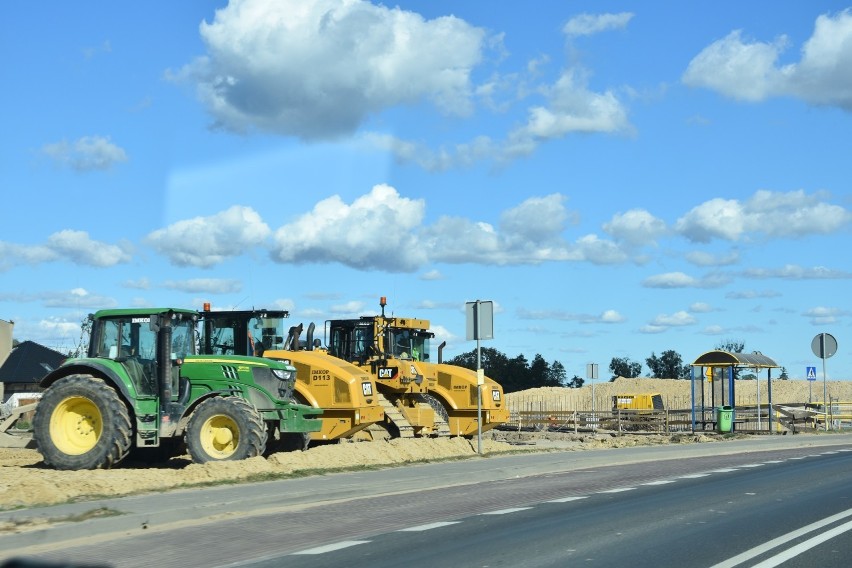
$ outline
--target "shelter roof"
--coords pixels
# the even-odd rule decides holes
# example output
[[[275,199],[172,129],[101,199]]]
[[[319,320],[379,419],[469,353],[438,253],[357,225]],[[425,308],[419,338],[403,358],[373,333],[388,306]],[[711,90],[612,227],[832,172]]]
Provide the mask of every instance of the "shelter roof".
[[[781,367],[774,360],[758,352],[748,353],[737,353],[719,350],[715,350],[703,354],[696,359],[691,366],[731,366],[744,367],[777,368]]]

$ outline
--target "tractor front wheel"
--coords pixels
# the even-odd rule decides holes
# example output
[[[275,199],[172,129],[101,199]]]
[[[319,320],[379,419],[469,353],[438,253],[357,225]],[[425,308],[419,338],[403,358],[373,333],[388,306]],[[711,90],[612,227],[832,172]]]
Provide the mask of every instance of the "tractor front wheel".
[[[107,469],[120,462],[129,452],[132,441],[132,426],[129,410],[116,391],[99,378],[82,375],[75,375],[60,379],[48,388],[37,405],[33,422],[34,438],[46,464],[60,470]]]
[[[236,397],[214,397],[201,402],[192,414],[188,423],[185,438],[186,446],[194,462],[199,463],[240,460],[261,455],[265,452],[267,437],[265,426],[260,416],[253,406],[243,399]]]

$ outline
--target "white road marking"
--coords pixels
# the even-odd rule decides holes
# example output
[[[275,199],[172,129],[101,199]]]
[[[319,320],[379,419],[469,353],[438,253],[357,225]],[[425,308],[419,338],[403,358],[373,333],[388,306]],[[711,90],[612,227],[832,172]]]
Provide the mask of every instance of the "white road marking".
[[[567,497],[548,501],[546,502],[553,503],[563,503],[587,498],[587,496],[573,496],[571,497]]]
[[[723,468],[721,469],[713,470],[709,473],[725,473],[739,471],[735,468]]]
[[[451,525],[460,523],[457,521],[453,522],[436,522],[428,524],[412,527],[401,529],[397,532],[415,532],[424,531],[432,529]]]
[[[746,561],[763,554],[766,552],[809,533],[820,529],[830,524],[838,521],[847,517],[852,516],[852,508],[831,516],[781,536],[726,560],[711,567],[712,568],[732,568],[741,564]]]
[[[766,464],[762,463],[757,463],[755,464],[745,464],[738,467],[752,468],[759,467],[760,467]]]
[[[675,483],[675,480],[659,480],[655,481],[644,483],[641,485],[651,486],[658,485],[662,485],[666,484]]]
[[[842,525],[836,527],[800,543],[786,550],[755,565],[753,568],[772,568],[779,565],[832,538],[852,529],[852,520]]]
[[[695,479],[705,477],[710,475],[707,473],[697,473],[695,474],[689,474],[681,476],[678,476],[678,479]]]
[[[636,489],[633,487],[626,487],[622,488],[617,488],[606,490],[604,490],[597,493],[614,493],[630,491]]]
[[[372,541],[342,541],[340,542],[304,550],[292,553],[294,555],[316,555],[334,551],[357,545],[368,543]]]
[[[511,508],[495,511],[483,513],[481,514],[485,515],[500,515],[507,514],[520,511],[531,509],[531,507],[519,507],[517,508]]]

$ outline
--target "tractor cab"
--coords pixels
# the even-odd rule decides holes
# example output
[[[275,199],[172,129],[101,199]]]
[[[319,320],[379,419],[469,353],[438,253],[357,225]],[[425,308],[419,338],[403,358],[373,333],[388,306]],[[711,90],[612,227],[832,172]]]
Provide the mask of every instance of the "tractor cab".
[[[264,310],[218,311],[214,313],[210,312],[209,304],[205,304],[205,310],[201,313],[202,323],[201,352],[210,354],[264,356],[264,351],[284,350],[288,335],[286,324],[290,312],[283,310]]]
[[[422,361],[430,361],[430,341],[435,335],[428,330],[428,321],[425,328],[421,325],[424,320],[405,318],[389,318],[382,316],[364,316],[356,320],[330,320],[326,322],[329,353],[333,355],[361,365],[380,359],[392,359]]]
[[[172,312],[165,318],[158,314],[144,314],[137,310],[103,310],[92,317],[92,327],[88,355],[92,359],[108,359],[123,366],[138,398],[163,396],[164,401],[174,400],[178,393],[178,372],[175,367],[188,356],[195,354],[195,332],[196,318],[194,314],[183,312]]]

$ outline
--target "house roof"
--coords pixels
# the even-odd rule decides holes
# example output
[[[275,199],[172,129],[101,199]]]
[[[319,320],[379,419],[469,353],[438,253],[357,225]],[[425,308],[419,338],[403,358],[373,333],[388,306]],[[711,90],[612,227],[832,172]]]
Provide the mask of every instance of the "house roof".
[[[31,341],[23,341],[14,348],[5,362],[0,368],[0,383],[37,383],[49,372],[59,367],[67,357],[61,353]]]

